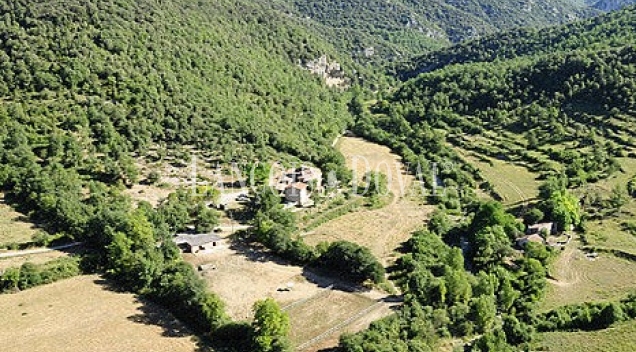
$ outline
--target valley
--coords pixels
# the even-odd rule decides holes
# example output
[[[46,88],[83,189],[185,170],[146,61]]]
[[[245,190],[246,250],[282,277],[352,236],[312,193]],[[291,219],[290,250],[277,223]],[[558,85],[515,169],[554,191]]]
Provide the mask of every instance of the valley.
[[[627,351],[635,350],[636,284],[636,8],[630,1],[417,1],[186,0],[68,0],[61,6],[41,0],[7,0],[0,4],[0,319],[0,350],[93,350],[249,352],[413,352],[436,351],[494,352],[582,350]]]

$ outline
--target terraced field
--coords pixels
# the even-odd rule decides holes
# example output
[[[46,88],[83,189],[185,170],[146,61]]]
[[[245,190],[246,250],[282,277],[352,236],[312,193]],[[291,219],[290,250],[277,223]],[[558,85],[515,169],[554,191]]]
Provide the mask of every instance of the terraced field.
[[[346,158],[348,166],[355,171],[356,176],[360,179],[369,171],[377,171],[385,173],[389,180],[389,189],[393,195],[393,199],[390,204],[380,209],[370,210],[362,210],[347,214],[320,226],[313,230],[311,235],[305,237],[305,241],[311,245],[315,245],[323,241],[347,240],[368,247],[375,255],[386,263],[392,261],[396,256],[394,251],[403,242],[410,238],[412,232],[423,225],[434,207],[420,204],[412,199],[410,192],[414,179],[412,175],[406,173],[399,157],[391,152],[389,148],[372,143],[359,138],[343,137],[338,142],[339,149]]]

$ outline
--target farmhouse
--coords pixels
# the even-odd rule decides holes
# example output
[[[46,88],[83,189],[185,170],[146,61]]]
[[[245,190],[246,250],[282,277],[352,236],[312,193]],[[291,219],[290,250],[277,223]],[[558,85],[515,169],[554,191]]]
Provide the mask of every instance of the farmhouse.
[[[551,222],[546,222],[548,223],[540,223],[533,225],[528,226],[527,233],[528,235],[545,233],[547,235],[553,235],[557,233],[557,228],[555,223]]]
[[[322,190],[322,173],[320,169],[306,166],[282,170],[273,176],[270,180],[270,186],[277,190],[287,203],[294,204],[302,207],[313,205],[310,197],[313,192]]]
[[[300,206],[305,206],[310,205],[311,200],[310,199],[308,190],[308,186],[306,183],[298,182],[299,183],[294,183],[287,186],[284,191],[284,195],[286,202],[293,203]]]
[[[517,246],[520,248],[524,248],[527,243],[532,242],[536,243],[545,244],[545,242],[544,238],[537,234],[530,234],[532,235],[528,235],[518,238],[516,241]]]
[[[212,251],[221,247],[223,239],[218,236],[213,234],[178,234],[173,239],[176,244],[186,252],[193,253],[193,254],[200,253],[208,253]]]

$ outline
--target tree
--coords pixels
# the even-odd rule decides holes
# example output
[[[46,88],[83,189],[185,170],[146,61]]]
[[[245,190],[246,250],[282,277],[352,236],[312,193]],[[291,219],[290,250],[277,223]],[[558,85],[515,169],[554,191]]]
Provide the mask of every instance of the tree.
[[[450,230],[452,225],[450,220],[446,212],[440,209],[436,209],[432,214],[429,221],[428,226],[429,231],[437,234],[443,236]]]
[[[501,226],[496,226],[492,227],[487,227],[478,232],[472,239],[473,262],[477,269],[484,270],[492,270],[503,261],[504,258],[511,253],[510,241],[504,230]]]
[[[620,185],[616,185],[611,191],[611,195],[609,201],[610,206],[612,207],[614,211],[618,212],[627,202],[628,198],[627,192],[624,187]]]
[[[282,311],[276,302],[273,299],[269,298],[262,301],[256,302],[254,306],[253,337],[254,351],[259,352],[284,352],[291,351],[291,345],[288,336],[290,328],[289,318],[287,314]]]
[[[338,241],[331,244],[325,253],[322,254],[318,260],[318,265],[326,269],[339,274],[357,283],[361,283],[368,279],[377,284],[384,281],[385,270],[369,249],[347,241]]]
[[[156,170],[152,170],[147,177],[147,183],[153,185],[159,182],[161,178],[161,174]]]
[[[581,219],[581,214],[579,202],[577,198],[567,190],[563,190],[552,193],[545,203],[545,205],[551,215],[552,218],[557,224],[558,229],[563,230],[568,230],[572,226],[579,226]]]
[[[531,341],[533,337],[534,329],[531,325],[526,324],[518,320],[514,315],[510,315],[506,314],[503,318],[503,324],[502,328],[505,333],[506,339],[509,344],[514,345],[519,345],[523,343],[527,343]]]
[[[211,232],[219,223],[219,214],[214,210],[209,208],[202,202],[197,205],[196,211],[195,222],[195,231],[198,233],[204,233]]]
[[[598,317],[595,321],[596,328],[601,329],[606,328],[617,322],[623,321],[625,319],[625,315],[623,310],[620,304],[615,302],[611,302],[606,304],[602,309]]]
[[[476,332],[481,333],[485,332],[490,331],[495,321],[497,309],[494,298],[493,296],[485,295],[472,299],[471,304],[471,314],[473,318],[475,325]]]
[[[535,224],[539,222],[543,219],[545,215],[544,214],[540,209],[536,208],[532,208],[524,214],[523,219],[524,217],[524,223],[527,225],[531,225]]]

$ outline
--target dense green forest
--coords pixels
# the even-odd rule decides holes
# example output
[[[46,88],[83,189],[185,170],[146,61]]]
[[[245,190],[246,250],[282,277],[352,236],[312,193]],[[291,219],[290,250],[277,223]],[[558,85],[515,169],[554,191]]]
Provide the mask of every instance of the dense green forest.
[[[168,145],[189,144],[214,153],[229,161],[234,155],[265,157],[280,153],[319,163],[334,161],[337,157],[327,147],[349,121],[345,103],[346,96],[326,87],[320,80],[298,66],[324,55],[343,63],[345,72],[352,72],[352,66],[327,43],[269,7],[248,1],[208,1],[196,3],[177,1],[68,1],[61,7],[49,2],[16,1],[3,2],[0,6],[1,28],[3,49],[0,53],[0,94],[3,98],[2,110],[31,133],[39,135],[37,144],[43,147],[51,140],[71,132],[81,138],[62,140],[59,153],[85,151],[90,158],[102,153],[104,160],[120,161],[117,154],[142,153],[153,144]],[[78,163],[74,158],[66,162]]]
[[[456,42],[498,31],[523,26],[542,26],[558,24],[599,13],[594,9],[566,0],[553,0],[549,1],[521,3],[513,1],[424,1],[402,0],[389,2],[376,0],[368,1],[345,1],[325,0],[317,1],[297,0],[289,1],[297,12],[306,17],[304,22],[314,27],[335,45],[362,61],[378,61],[410,56],[439,47],[450,42]]]
[[[608,48],[617,48],[634,42],[636,8],[630,7],[623,10],[610,13],[589,19],[573,22],[563,26],[558,26],[541,29],[530,27],[521,28],[490,35],[475,40],[462,43],[439,50],[430,52],[413,59],[396,64],[393,73],[404,79],[412,78],[420,73],[429,72],[455,64],[483,62],[491,62],[497,60],[513,59],[520,56],[528,56],[543,55],[558,51],[579,50],[583,49],[590,50]]]

